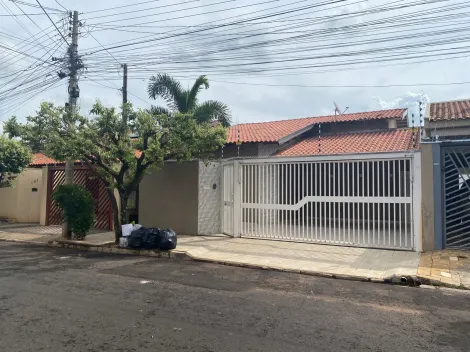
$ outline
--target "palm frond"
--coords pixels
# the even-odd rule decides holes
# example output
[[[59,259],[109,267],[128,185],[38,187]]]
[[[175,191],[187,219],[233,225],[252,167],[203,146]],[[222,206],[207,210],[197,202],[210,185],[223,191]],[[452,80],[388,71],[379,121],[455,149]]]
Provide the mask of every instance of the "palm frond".
[[[152,105],[148,110],[147,108],[147,112],[152,115],[166,115],[170,116],[171,112],[166,108],[165,107],[157,106]]]
[[[209,87],[209,82],[206,76],[204,75],[200,75],[196,80],[192,87],[189,91],[187,97],[187,108],[188,112],[194,109],[197,105],[197,97],[199,93],[203,88],[208,89]]]
[[[210,100],[201,104],[196,107],[193,113],[194,118],[199,122],[206,122],[219,121],[223,127],[229,127],[231,123],[231,114],[230,110],[227,105],[218,101]]]
[[[147,90],[150,98],[156,99],[158,97],[162,97],[167,103],[170,108],[177,111],[181,102],[186,100],[185,97],[184,91],[179,81],[166,74],[158,74],[157,76],[153,76],[150,78]]]

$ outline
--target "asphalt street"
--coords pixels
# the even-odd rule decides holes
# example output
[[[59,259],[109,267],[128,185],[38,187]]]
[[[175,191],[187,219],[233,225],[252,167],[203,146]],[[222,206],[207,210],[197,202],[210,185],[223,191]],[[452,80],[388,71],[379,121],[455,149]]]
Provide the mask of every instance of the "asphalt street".
[[[407,287],[339,280],[178,260],[109,255],[0,241],[0,351],[10,352],[65,351],[96,352],[109,351],[128,352],[163,351],[226,352],[265,351],[273,352],[300,351],[470,351],[470,291]]]

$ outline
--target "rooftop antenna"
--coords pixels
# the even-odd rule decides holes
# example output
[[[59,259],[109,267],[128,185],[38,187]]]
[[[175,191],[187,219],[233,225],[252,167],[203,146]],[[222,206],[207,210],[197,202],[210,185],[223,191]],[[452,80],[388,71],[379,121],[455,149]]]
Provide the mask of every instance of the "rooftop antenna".
[[[346,107],[346,109],[342,112],[341,113],[341,108],[339,106],[336,102],[333,102],[335,106],[335,117],[338,113],[338,115],[341,115],[345,113],[349,108],[350,107]]]
[[[335,111],[334,109],[335,115],[336,117],[337,113],[339,115],[343,114],[341,112],[341,110],[337,103],[333,101],[333,102],[335,106]]]

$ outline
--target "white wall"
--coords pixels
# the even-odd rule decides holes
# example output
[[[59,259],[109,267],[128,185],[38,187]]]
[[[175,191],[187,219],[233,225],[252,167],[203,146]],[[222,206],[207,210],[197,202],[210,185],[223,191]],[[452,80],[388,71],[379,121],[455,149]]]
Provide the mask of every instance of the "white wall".
[[[41,200],[42,192],[46,192],[46,190],[43,186],[42,177],[42,169],[28,168],[15,180],[13,186],[9,188],[0,189],[0,218],[6,218],[14,220],[18,222],[23,222],[40,223],[40,218]],[[34,188],[38,191],[33,192]]]

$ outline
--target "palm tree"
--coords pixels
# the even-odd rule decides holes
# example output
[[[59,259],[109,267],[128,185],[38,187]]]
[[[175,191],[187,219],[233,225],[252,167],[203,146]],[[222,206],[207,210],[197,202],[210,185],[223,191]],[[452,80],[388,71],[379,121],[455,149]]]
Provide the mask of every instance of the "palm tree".
[[[160,96],[167,102],[169,109],[162,107],[152,106],[150,110],[152,113],[163,114],[170,114],[175,112],[186,113],[190,113],[200,122],[209,122],[218,121],[225,127],[230,126],[231,120],[231,114],[227,105],[221,102],[212,100],[206,101],[200,104],[198,102],[197,97],[202,88],[209,89],[209,83],[207,77],[203,75],[198,77],[190,90],[183,89],[181,83],[170,76],[166,74],[159,74],[156,76],[152,76],[149,81],[148,90],[149,97],[155,99]]]

